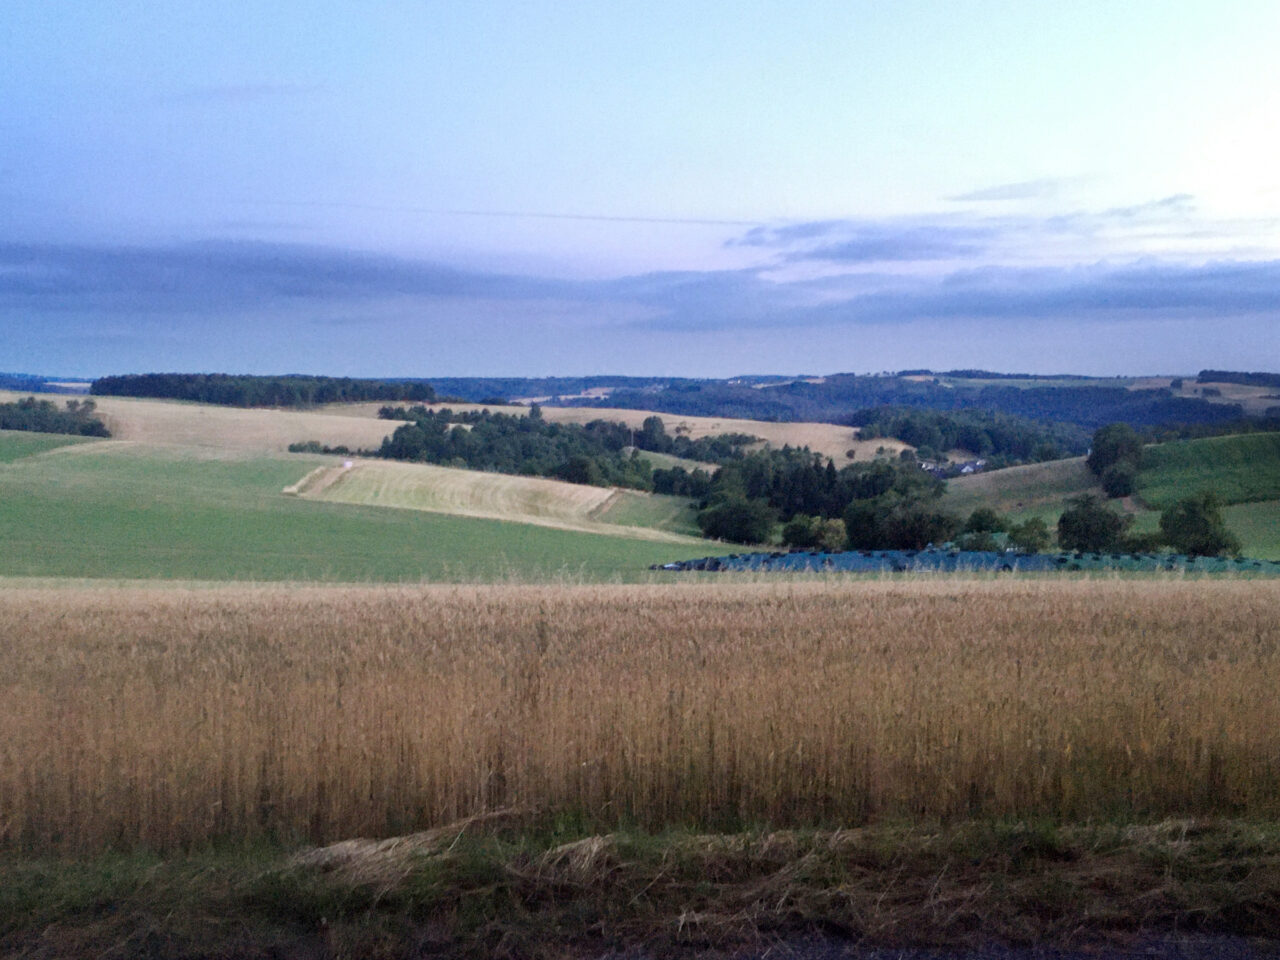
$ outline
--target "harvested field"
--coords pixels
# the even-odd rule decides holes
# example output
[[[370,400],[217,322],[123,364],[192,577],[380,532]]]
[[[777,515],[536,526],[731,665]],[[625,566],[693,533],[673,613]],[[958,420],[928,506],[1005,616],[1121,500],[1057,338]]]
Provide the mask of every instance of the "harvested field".
[[[871,459],[882,446],[889,455],[895,456],[908,445],[891,437],[865,441],[855,439],[853,427],[811,422],[778,422],[741,419],[686,416],[651,411],[614,408],[543,406],[541,410],[546,421],[584,424],[594,420],[605,420],[623,423],[639,429],[647,417],[658,416],[663,420],[667,433],[673,435],[678,431],[694,438],[732,433],[742,433],[758,437],[772,446],[807,447],[835,461],[837,468],[852,462],[846,452],[853,450],[857,460]],[[323,409],[328,413],[364,418],[375,416],[382,403],[328,405]],[[521,406],[500,406],[459,403],[432,405],[432,410],[445,408],[461,411],[488,409],[497,412],[521,415],[527,414],[529,408]]]
[[[518,522],[580,531],[688,543],[691,538],[664,532],[641,523],[623,527],[606,519],[611,504],[627,493],[613,488],[568,483],[556,480],[380,460],[360,460],[351,468],[330,467],[301,488],[301,497],[336,502],[402,508]],[[658,501],[674,501],[673,512],[688,508],[685,500],[641,494],[635,496]],[[639,516],[632,511],[628,519]]]
[[[1280,583],[1232,581],[1017,581],[932,579],[919,581],[647,586],[163,590],[7,590],[0,600],[0,829],[7,844],[30,850],[192,847],[214,839],[309,838],[318,842],[403,834],[509,806],[564,813],[597,825],[789,826],[976,817],[1083,820],[1227,815],[1260,819],[1280,815]]]
[[[172,401],[110,397],[91,397],[114,439],[153,443],[277,452],[286,451],[290,443],[316,440],[325,445],[367,449],[378,447],[398,424],[370,417],[346,417],[326,412],[276,409],[246,409]],[[31,394],[0,390],[0,402],[9,402]],[[67,395],[37,395],[62,407]]]

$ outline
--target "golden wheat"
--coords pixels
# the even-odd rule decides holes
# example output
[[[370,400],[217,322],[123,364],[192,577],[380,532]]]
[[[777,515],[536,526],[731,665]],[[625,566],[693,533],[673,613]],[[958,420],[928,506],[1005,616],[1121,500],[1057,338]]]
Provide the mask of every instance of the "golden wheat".
[[[6,842],[28,848],[179,847],[265,835],[322,840],[401,833],[508,806],[571,812],[599,824],[863,823],[884,817],[1262,815],[1280,814],[1280,584],[1270,582],[938,580],[921,581],[314,589],[13,589],[0,593],[0,829]]]

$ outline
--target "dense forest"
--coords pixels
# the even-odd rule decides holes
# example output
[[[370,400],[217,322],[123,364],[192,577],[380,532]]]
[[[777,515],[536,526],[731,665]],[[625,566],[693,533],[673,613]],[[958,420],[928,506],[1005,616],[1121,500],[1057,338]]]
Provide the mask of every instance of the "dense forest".
[[[665,479],[673,471],[655,470],[639,451],[648,450],[717,463],[743,457],[742,447],[757,441],[755,437],[739,434],[693,440],[683,436],[668,436],[660,417],[648,417],[639,431],[613,421],[597,420],[584,425],[547,422],[535,404],[527,416],[481,411],[458,413],[448,409],[432,411],[423,406],[408,408],[385,407],[379,412],[384,418],[407,421],[385,440],[377,455],[390,458],[508,473],[551,477],[576,483],[619,486],[648,491],[679,492]],[[692,473],[709,482],[706,472],[696,470]],[[676,468],[685,477],[691,474]]]
[[[422,381],[410,382],[294,375],[266,376],[202,374],[158,373],[102,377],[93,382],[90,393],[100,395],[175,399],[243,407],[299,407],[338,402],[379,401],[397,400],[427,403],[436,401],[436,393],[431,385]]]
[[[916,448],[921,459],[933,459],[949,450],[959,449],[989,459],[989,469],[1024,462],[1050,460],[1084,453],[1089,447],[1089,433],[1082,428],[1071,424],[1048,424],[1020,417],[981,410],[942,411],[887,406],[860,411],[850,418],[859,427],[861,438],[894,437]]]
[[[30,397],[11,403],[0,403],[0,429],[67,434],[107,438],[110,434],[104,423],[95,416],[96,407],[92,400],[67,400],[64,409],[60,409],[51,401]]]
[[[833,463],[805,449],[759,450],[721,467],[713,479],[697,521],[707,537],[746,543],[768,543],[779,520],[784,523],[783,538],[787,546],[829,549],[918,549],[953,539],[965,529],[961,519],[938,506],[945,484],[920,468],[910,453],[895,461],[881,459],[849,465],[837,471]]]

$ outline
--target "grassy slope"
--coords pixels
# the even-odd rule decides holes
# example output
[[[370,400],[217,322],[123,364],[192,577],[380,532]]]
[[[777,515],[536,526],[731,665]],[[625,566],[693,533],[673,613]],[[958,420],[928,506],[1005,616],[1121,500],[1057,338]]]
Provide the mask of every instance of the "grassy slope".
[[[1280,560],[1280,499],[1264,502],[1234,505],[1225,508],[1224,515],[1228,527],[1241,539],[1243,555],[1263,559]]]
[[[21,431],[0,430],[0,463],[10,463],[24,458],[67,446],[93,442],[93,438],[62,434],[55,434]]]
[[[593,516],[604,523],[651,528],[694,537],[700,537],[700,531],[696,523],[697,510],[693,501],[684,498],[624,490],[618,490],[615,496],[605,503]],[[707,541],[701,541],[699,548]]]
[[[1280,560],[1280,434],[1253,434],[1168,443],[1145,448],[1146,465],[1139,478],[1140,501],[1135,515],[1135,530],[1149,533],[1158,529],[1158,510],[1169,502],[1202,488],[1214,489],[1232,505],[1225,510],[1228,525],[1241,539],[1245,556]],[[989,506],[1019,521],[1036,515],[1054,527],[1066,499],[1088,492],[1102,493],[1081,457],[996,471],[949,481],[943,504],[963,517],[979,506]]]
[[[638,455],[649,462],[654,469],[671,469],[675,467],[681,467],[690,472],[700,469],[713,475],[720,467],[716,464],[688,459],[651,451],[637,450]]]
[[[1138,494],[1152,508],[1161,509],[1179,498],[1203,489],[1212,489],[1227,503],[1245,503],[1280,499],[1280,432],[1218,437],[1153,445],[1144,449],[1142,469],[1138,479]]]
[[[651,563],[714,551],[711,544],[690,547],[496,521],[341,504],[309,502],[281,495],[281,489],[324,460],[304,457],[239,456],[105,441],[0,466],[0,541],[7,546],[0,559],[0,575],[63,577],[371,581],[543,578],[563,573],[599,578],[636,576]]]
[[[1138,476],[1138,496],[1150,509],[1159,510],[1180,498],[1204,489],[1213,490],[1229,505],[1224,512],[1228,527],[1240,538],[1244,555],[1266,559],[1280,559],[1280,434],[1270,433],[1218,437],[1153,445],[1145,448],[1143,468]],[[1155,530],[1154,512],[1141,526]]]
[[[1053,526],[1060,514],[1065,500],[1089,492],[1101,492],[1081,457],[998,470],[949,480],[943,502],[944,506],[964,517],[978,507],[986,506],[1019,520],[1040,517]]]

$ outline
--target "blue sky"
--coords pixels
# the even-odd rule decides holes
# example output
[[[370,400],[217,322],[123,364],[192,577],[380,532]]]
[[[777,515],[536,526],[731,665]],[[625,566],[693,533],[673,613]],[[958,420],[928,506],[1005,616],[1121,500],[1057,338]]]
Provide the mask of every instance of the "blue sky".
[[[1273,51],[1280,5],[1268,2],[750,2],[507,2],[293,3],[14,0],[6,6],[6,55],[0,59],[0,369],[87,376],[160,369],[424,376],[617,373],[725,376],[737,373],[867,371],[921,366],[1113,373],[1193,372],[1201,367],[1280,368],[1280,72]]]

